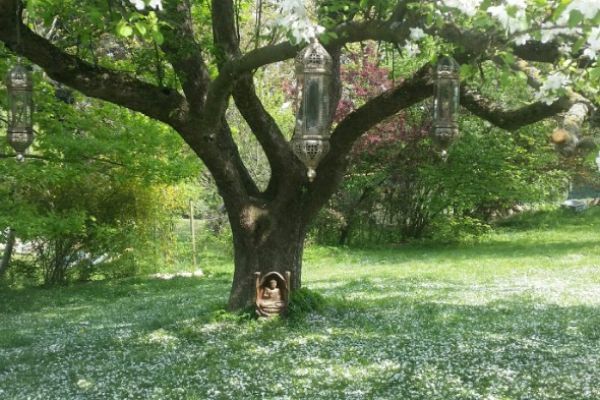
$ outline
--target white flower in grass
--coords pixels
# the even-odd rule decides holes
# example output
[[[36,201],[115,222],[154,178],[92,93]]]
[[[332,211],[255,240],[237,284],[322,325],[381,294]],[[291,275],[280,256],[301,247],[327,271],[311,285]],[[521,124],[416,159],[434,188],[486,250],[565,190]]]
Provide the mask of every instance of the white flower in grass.
[[[82,378],[83,379],[79,379],[76,384],[80,388],[86,390],[92,387],[93,386],[92,382]]]

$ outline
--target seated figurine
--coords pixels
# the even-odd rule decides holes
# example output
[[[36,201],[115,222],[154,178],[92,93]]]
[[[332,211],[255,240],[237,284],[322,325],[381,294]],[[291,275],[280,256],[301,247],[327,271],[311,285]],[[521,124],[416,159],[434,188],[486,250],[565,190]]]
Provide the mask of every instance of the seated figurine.
[[[281,295],[280,290],[277,286],[277,281],[273,279],[269,281],[269,286],[264,288],[262,298],[258,300],[260,305],[265,312],[269,314],[277,314],[281,311],[285,304],[281,299]]]
[[[264,276],[262,280],[260,278],[260,273],[256,273],[256,286],[257,290],[256,295],[256,311],[259,316],[266,317],[270,317],[281,314],[285,311],[287,304],[287,283],[280,274],[273,272]],[[269,279],[267,283],[267,278],[274,278],[274,274],[281,279],[283,288],[278,288],[278,279]]]

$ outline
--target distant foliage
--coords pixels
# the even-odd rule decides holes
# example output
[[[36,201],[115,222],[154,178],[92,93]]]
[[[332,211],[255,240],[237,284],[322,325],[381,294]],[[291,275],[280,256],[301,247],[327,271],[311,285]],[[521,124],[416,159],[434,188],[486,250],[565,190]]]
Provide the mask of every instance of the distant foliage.
[[[351,244],[358,245],[397,242],[422,238],[434,238],[445,241],[477,236],[490,230],[490,221],[509,212],[519,205],[544,202],[560,197],[565,191],[567,174],[546,137],[549,128],[542,123],[510,133],[494,128],[464,114],[461,121],[461,138],[451,147],[448,160],[443,160],[431,143],[428,135],[431,125],[429,104],[423,104],[410,110],[398,114],[375,127],[357,141],[350,155],[350,166],[340,189],[321,213],[313,228],[313,237],[321,243],[345,245]],[[379,91],[389,87],[393,73],[378,56],[374,48],[365,48],[361,56],[350,56],[342,69],[345,90],[335,117],[339,120]]]
[[[41,280],[46,284],[62,284],[74,279],[85,280],[100,276],[120,276],[136,274],[164,242],[170,240],[168,233],[174,213],[180,214],[187,202],[175,185],[199,174],[199,164],[190,152],[182,149],[182,141],[165,127],[142,116],[102,102],[86,99],[64,87],[56,87],[36,73],[36,87],[35,142],[24,163],[17,163],[12,156],[12,151],[3,140],[0,145],[0,218],[0,229],[13,228],[20,243],[24,244],[24,251],[13,257],[14,265],[31,281]],[[4,73],[12,60],[8,58],[0,62],[0,75]],[[0,117],[0,131],[6,128]],[[16,281],[21,278],[11,275]]]

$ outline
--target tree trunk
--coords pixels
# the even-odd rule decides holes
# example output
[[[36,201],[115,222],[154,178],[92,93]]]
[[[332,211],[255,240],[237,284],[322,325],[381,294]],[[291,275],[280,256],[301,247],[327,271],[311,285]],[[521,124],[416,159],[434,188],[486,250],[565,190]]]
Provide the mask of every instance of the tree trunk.
[[[9,228],[8,234],[3,256],[0,265],[0,278],[5,273],[8,268],[10,264],[12,254],[15,242],[16,242],[16,235],[14,230]]]
[[[235,220],[230,217],[233,234],[235,271],[228,306],[229,310],[239,310],[252,305],[255,299],[255,289],[254,272],[266,273],[274,271],[281,273],[284,277],[286,271],[290,271],[291,275],[290,290],[295,290],[301,287],[301,279],[302,257],[306,232],[306,225],[298,208],[293,211],[278,214],[255,205],[246,206]]]

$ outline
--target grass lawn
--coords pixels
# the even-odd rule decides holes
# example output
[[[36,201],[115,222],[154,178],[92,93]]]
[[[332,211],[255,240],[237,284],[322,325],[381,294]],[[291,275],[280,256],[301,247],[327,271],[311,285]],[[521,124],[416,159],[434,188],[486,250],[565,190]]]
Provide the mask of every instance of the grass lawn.
[[[204,266],[208,277],[164,279],[142,278],[91,283],[56,289],[0,289],[0,399],[499,399],[600,399],[600,211],[592,210],[583,214],[545,213],[532,218],[522,217],[476,244],[436,246],[412,245],[383,250],[354,250],[310,247],[305,256],[304,285],[322,294],[327,301],[324,309],[290,320],[256,321],[224,313],[231,275],[231,265]]]

